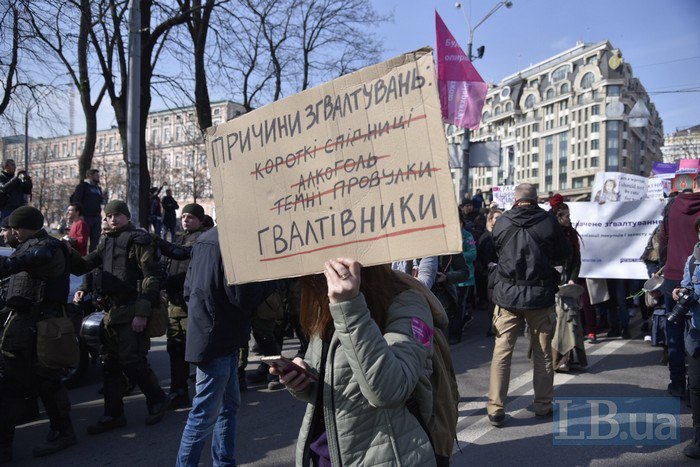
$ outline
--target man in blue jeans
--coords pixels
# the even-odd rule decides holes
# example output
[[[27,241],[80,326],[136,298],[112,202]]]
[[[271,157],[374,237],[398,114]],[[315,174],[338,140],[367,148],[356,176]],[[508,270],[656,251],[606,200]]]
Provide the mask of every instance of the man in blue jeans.
[[[235,439],[236,417],[240,402],[237,366],[238,348],[247,344],[250,331],[250,312],[259,305],[273,289],[272,283],[256,283],[239,286],[228,286],[225,278],[218,238],[218,228],[214,227],[201,235],[193,247],[191,260],[184,286],[184,296],[188,304],[188,328],[186,342],[185,360],[196,365],[196,392],[182,437],[177,458],[177,466],[197,466],[205,445],[213,433],[212,448],[212,462],[214,466],[235,466]]]

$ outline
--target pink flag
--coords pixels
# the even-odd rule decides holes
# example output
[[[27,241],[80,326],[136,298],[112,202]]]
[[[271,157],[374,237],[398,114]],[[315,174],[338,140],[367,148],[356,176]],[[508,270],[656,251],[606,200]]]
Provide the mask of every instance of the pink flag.
[[[462,128],[468,128],[475,129],[479,127],[482,111],[488,87],[465,54],[436,11],[437,63],[437,73],[443,120]]]

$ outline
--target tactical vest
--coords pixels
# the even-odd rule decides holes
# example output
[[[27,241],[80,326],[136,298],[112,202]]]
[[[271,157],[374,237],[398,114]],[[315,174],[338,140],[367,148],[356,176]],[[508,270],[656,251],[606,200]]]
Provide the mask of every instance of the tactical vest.
[[[169,297],[173,298],[177,295],[183,294],[184,282],[190,260],[189,258],[184,260],[180,260],[170,259],[168,267],[168,277],[166,281],[166,291]],[[182,233],[177,235],[174,243],[179,246],[190,247],[196,242],[198,238],[203,232],[201,229],[190,233]]]
[[[121,232],[116,236],[107,234],[104,238],[104,247],[102,251],[102,273],[95,276],[95,289],[98,294],[105,296],[128,298],[135,297],[139,292],[139,285],[143,277],[142,271],[136,261],[129,261],[129,253],[134,239],[141,236],[145,236],[144,241],[150,242],[147,232],[133,227]]]
[[[67,248],[61,241],[49,236],[41,238],[33,238],[24,242],[12,253],[11,257],[16,257],[31,254],[35,248],[45,247],[50,249],[54,255],[63,255],[63,271],[39,272],[30,270],[17,273],[11,276],[7,288],[7,305],[13,308],[24,309],[32,307],[40,308],[44,305],[53,306],[66,304],[68,296],[70,279],[69,270],[69,253]]]

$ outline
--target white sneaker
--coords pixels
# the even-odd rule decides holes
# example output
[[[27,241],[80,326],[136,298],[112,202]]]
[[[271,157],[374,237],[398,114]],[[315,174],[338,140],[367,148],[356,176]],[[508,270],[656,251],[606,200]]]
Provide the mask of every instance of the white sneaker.
[[[646,335],[644,338],[644,341],[647,342],[651,342],[652,340],[651,336],[650,335]]]

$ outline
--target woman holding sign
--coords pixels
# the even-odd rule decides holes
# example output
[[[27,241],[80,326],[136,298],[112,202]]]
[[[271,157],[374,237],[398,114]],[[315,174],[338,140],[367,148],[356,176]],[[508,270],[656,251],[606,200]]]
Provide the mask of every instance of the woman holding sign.
[[[433,408],[431,385],[431,355],[433,351],[433,314],[428,296],[430,292],[411,277],[392,271],[388,265],[363,268],[353,259],[338,258],[325,263],[324,275],[303,278],[301,322],[311,339],[305,359],[295,358],[293,363],[299,367],[272,364],[271,373],[280,375],[280,379],[297,398],[309,402],[297,443],[296,461],[297,465],[416,465],[435,465],[436,459],[430,440],[418,417],[429,421]]]

